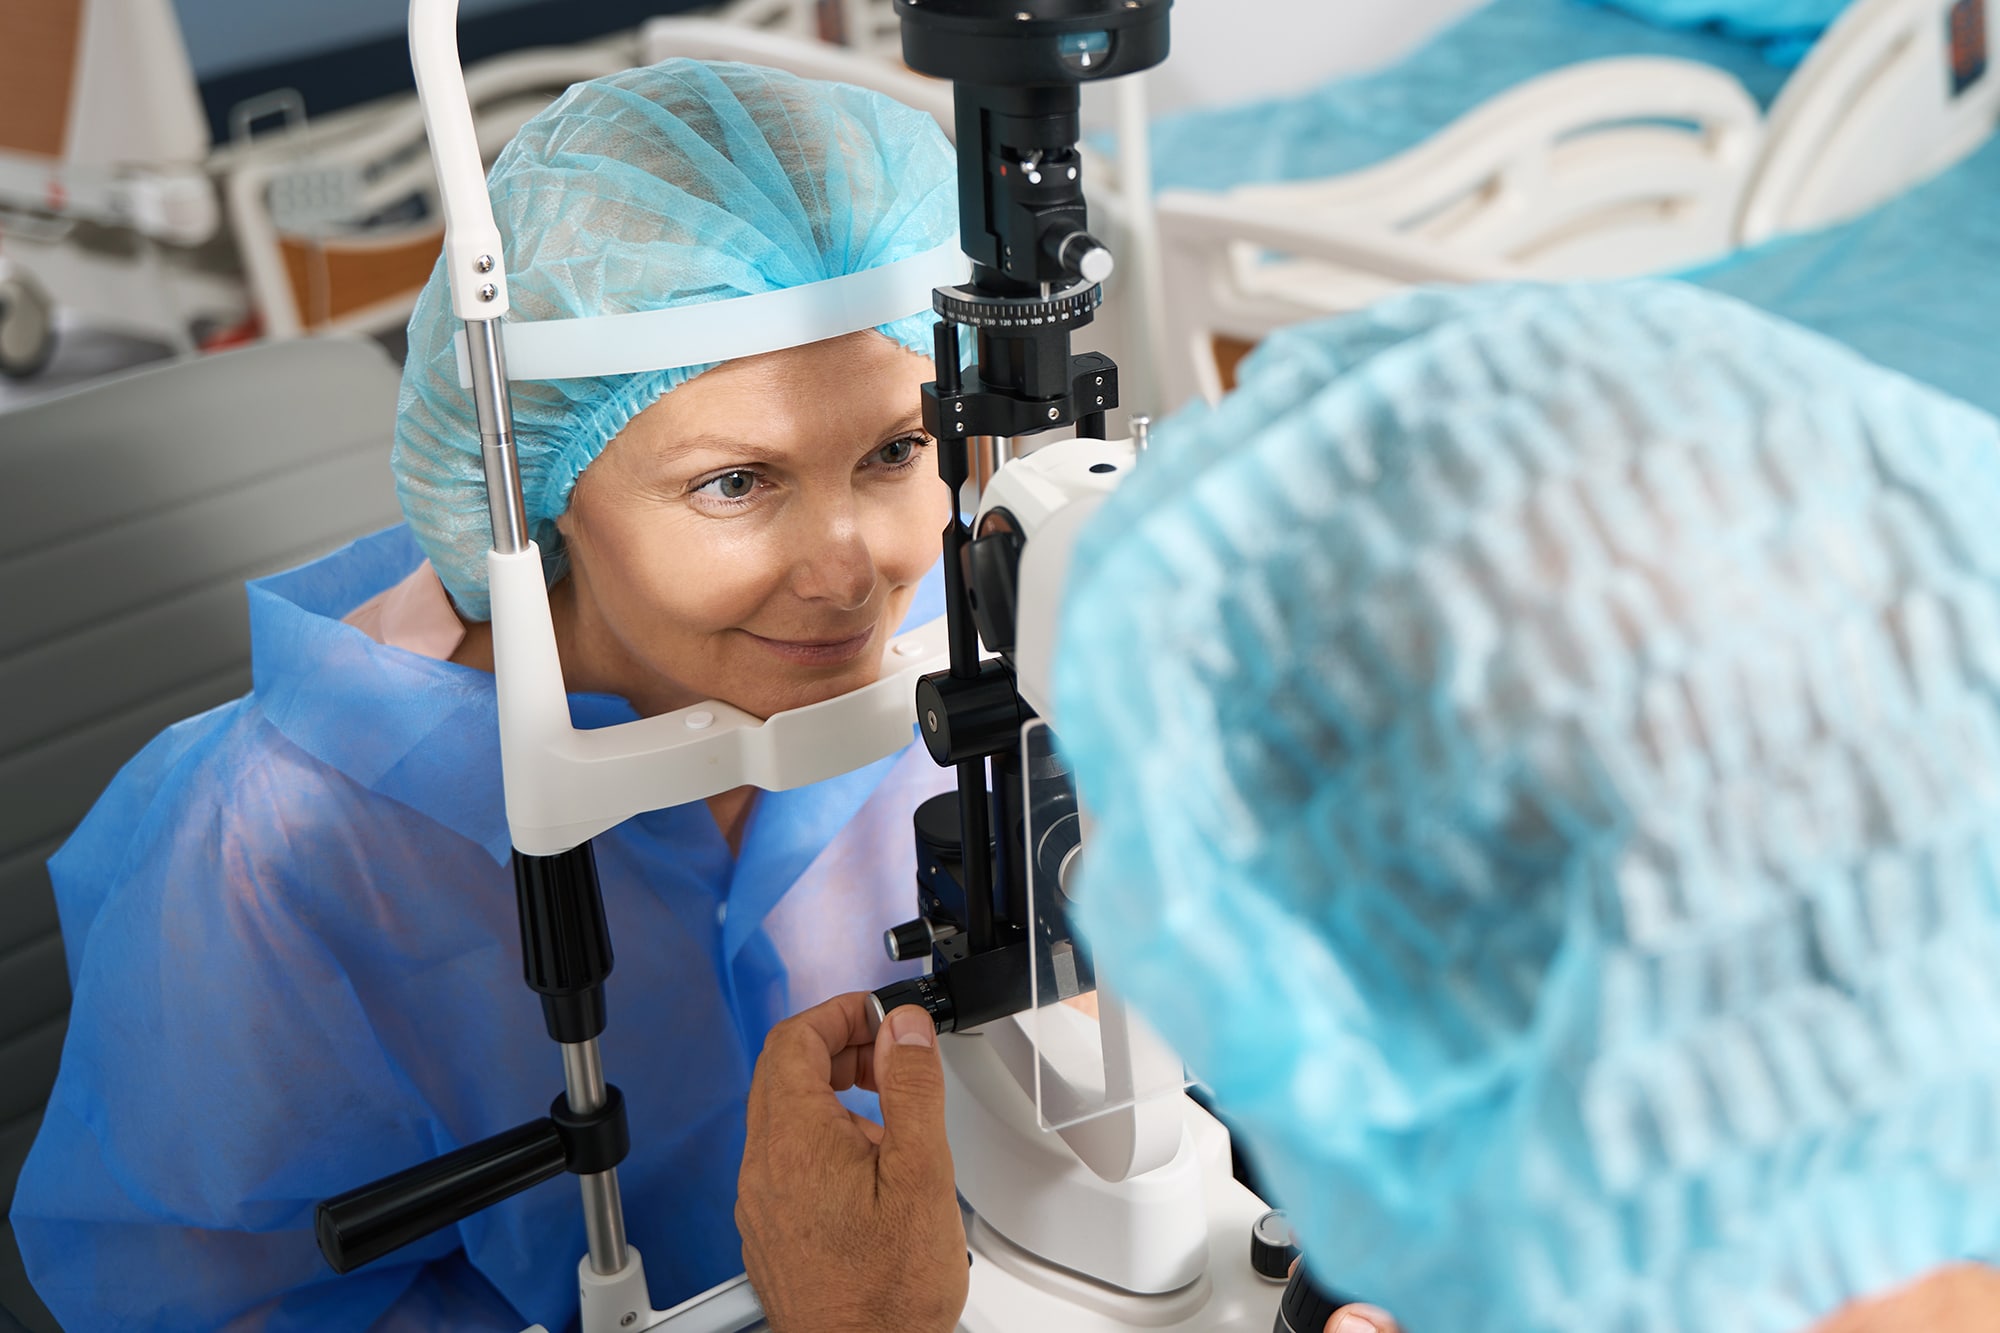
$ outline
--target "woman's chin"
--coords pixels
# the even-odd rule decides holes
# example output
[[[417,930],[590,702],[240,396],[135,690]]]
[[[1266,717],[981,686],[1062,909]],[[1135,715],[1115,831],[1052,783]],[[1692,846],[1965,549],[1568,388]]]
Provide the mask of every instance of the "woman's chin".
[[[767,679],[752,699],[728,699],[733,705],[761,718],[822,703],[875,683],[881,676],[881,657],[878,653],[831,671],[801,670],[783,673],[791,679]]]

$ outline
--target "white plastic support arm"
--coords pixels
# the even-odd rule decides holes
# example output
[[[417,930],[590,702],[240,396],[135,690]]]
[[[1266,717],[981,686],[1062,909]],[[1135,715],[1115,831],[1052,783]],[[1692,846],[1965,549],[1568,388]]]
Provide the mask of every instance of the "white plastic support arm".
[[[943,619],[892,640],[885,650],[883,673],[874,683],[827,701],[760,719],[717,701],[605,729],[579,730],[572,727],[538,548],[532,543],[518,555],[488,554],[507,817],[516,849],[543,856],[565,851],[637,814],[687,803],[743,786],[780,791],[822,781],[892,755],[913,741],[915,688],[917,677],[948,665]]]
[[[438,181],[446,228],[444,251],[454,313],[461,320],[497,319],[509,310],[505,262],[493,213],[457,43],[458,0],[411,0],[409,34],[413,68]]]

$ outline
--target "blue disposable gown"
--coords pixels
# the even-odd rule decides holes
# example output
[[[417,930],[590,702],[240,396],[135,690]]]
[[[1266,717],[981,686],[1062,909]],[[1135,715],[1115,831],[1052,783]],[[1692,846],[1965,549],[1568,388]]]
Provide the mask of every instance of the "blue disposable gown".
[[[340,617],[412,572],[422,556],[401,527],[249,588],[255,673],[252,694],[167,730],[125,768],[51,864],[76,999],[59,1080],[19,1185],[12,1216],[34,1285],[68,1330],[518,1329],[571,1324],[584,1237],[575,1181],[563,1176],[343,1279],[324,1267],[311,1233],[314,1202],[542,1114],[561,1087],[560,1060],[521,974],[491,675],[378,644]],[[607,1073],[626,1093],[634,1146],[621,1172],[631,1237],[644,1256],[656,1304],[674,1302],[742,1271],[733,1213],[749,1076],[766,1031],[788,1012],[909,973],[883,959],[879,934],[914,908],[911,810],[949,780],[916,748],[838,780],[759,798],[734,859],[702,802],[638,817],[597,839],[596,852],[618,962],[608,985]],[[577,695],[570,702],[579,727],[632,720],[622,699]],[[938,614],[935,574],[911,620]]]

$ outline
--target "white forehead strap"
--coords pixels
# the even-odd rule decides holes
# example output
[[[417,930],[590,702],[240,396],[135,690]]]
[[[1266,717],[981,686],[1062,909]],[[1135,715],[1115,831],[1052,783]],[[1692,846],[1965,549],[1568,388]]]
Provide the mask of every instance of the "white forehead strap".
[[[889,324],[931,310],[933,289],[961,284],[969,277],[969,263],[954,241],[922,254],[865,271],[782,290],[658,310],[557,320],[508,322],[501,327],[510,380],[556,380],[639,373],[735,360],[810,344]],[[472,383],[462,329],[455,337],[461,387]]]

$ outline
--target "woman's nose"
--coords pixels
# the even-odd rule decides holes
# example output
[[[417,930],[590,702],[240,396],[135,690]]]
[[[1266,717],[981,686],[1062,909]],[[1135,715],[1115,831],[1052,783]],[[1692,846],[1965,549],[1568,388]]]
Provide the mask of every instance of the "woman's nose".
[[[796,566],[795,591],[808,600],[831,603],[846,612],[863,608],[873,596],[879,576],[864,526],[852,506],[841,506],[825,509],[810,535],[801,534],[805,541]]]

